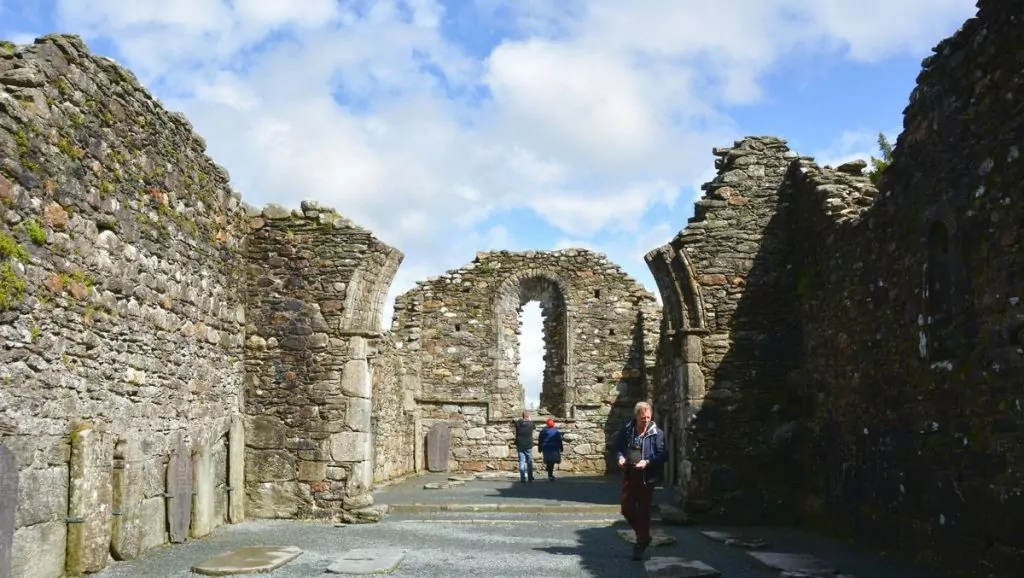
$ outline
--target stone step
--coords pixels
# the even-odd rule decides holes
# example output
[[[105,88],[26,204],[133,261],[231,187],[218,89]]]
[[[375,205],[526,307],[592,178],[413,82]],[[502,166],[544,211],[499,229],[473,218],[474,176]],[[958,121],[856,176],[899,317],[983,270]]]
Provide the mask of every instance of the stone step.
[[[647,578],[721,578],[721,572],[701,561],[677,557],[652,557],[644,563]]]

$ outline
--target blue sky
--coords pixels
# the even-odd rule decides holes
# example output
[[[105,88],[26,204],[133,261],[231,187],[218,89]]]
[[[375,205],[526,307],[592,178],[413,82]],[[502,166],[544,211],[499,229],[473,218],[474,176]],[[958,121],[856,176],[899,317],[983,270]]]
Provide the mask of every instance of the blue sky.
[[[654,283],[642,261],[643,253],[669,240],[687,221],[700,184],[713,176],[711,149],[752,133],[785,137],[796,151],[831,164],[876,153],[875,136],[881,131],[895,138],[923,56],[975,12],[972,0],[515,0],[360,0],[0,0],[0,36],[20,43],[50,32],[79,33],[93,49],[131,68],[168,108],[183,111],[208,142],[208,153],[230,171],[236,188],[253,205],[275,202],[295,207],[303,198],[315,198],[368,227],[407,255],[389,298],[409,289],[415,281],[470,262],[477,250],[585,247],[603,252],[653,291]],[[534,398],[542,366],[537,308],[524,313],[522,379]]]

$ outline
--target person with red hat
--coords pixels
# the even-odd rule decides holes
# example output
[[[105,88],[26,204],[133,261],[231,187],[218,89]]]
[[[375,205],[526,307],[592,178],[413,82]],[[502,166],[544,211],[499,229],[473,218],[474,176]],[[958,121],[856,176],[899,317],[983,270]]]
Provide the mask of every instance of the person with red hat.
[[[549,482],[556,480],[553,473],[555,464],[560,463],[563,450],[563,441],[561,432],[555,426],[555,422],[553,418],[546,419],[546,426],[538,435],[538,447],[542,454],[542,457],[545,464]]]

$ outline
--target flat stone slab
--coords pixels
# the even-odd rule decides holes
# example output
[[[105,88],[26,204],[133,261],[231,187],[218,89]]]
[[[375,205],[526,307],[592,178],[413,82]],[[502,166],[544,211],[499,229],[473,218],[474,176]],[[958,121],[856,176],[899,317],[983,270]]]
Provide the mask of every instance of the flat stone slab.
[[[471,475],[453,475],[448,477],[448,482],[468,482],[475,481],[477,478]]]
[[[361,575],[378,574],[387,574],[393,572],[400,566],[406,555],[406,550],[396,549],[353,549],[346,552],[335,560],[327,569],[328,573]]]
[[[721,578],[720,572],[701,561],[675,557],[651,557],[645,564],[647,578]]]
[[[652,530],[651,535],[652,541],[650,547],[666,546],[671,545],[676,543],[676,538],[658,530]],[[636,538],[635,531],[631,530],[619,530],[618,534],[620,538],[629,543],[634,544],[636,543]]]
[[[519,476],[517,472],[481,472],[474,475],[477,480],[495,480],[514,479],[518,479]]]
[[[248,547],[226,552],[192,567],[191,571],[198,574],[213,576],[222,576],[252,573],[267,573],[277,569],[299,556],[303,550],[293,546],[272,546],[268,547]]]
[[[464,484],[464,482],[453,481],[451,482],[431,482],[424,484],[423,488],[428,490],[447,489],[458,487]]]
[[[727,546],[737,547],[749,550],[754,549],[759,549],[768,546],[768,542],[760,538],[733,534],[729,532],[715,531],[702,531],[701,533],[707,537],[717,541],[723,542]]]
[[[747,552],[748,555],[768,567],[783,572],[788,572],[800,574],[807,574],[813,576],[838,574],[837,570],[821,560],[812,555],[772,552]]]

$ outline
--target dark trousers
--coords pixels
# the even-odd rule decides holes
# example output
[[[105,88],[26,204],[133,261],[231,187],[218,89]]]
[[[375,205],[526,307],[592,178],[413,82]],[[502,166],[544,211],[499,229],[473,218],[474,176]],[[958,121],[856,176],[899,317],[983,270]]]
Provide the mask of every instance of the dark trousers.
[[[553,478],[554,477],[553,473],[555,465],[555,462],[545,462],[546,472],[549,479]]]
[[[623,474],[620,497],[621,513],[634,531],[638,543],[650,539],[651,513],[654,489],[654,484],[644,484],[642,471],[630,467]]]

